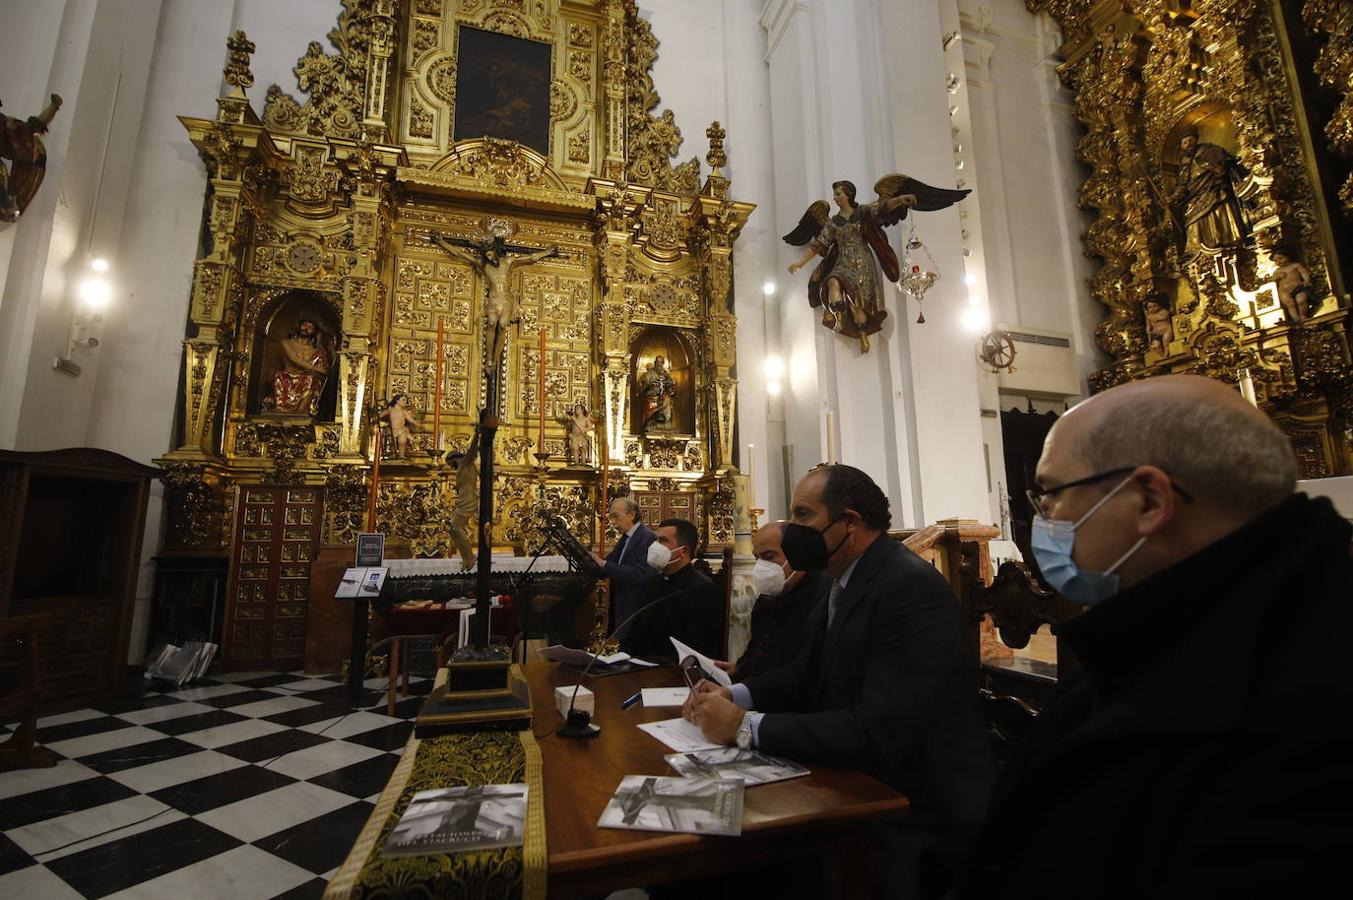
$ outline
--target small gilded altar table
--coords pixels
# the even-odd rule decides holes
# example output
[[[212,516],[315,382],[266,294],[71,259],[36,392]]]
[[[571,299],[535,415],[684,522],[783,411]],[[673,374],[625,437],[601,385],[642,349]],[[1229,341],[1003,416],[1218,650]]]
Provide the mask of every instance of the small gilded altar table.
[[[588,739],[566,739],[553,734],[560,720],[554,706],[554,687],[577,683],[576,671],[554,663],[532,663],[522,668],[531,691],[536,733],[478,733],[408,741],[401,761],[352,852],[331,882],[326,899],[425,891],[416,881],[446,872],[456,857],[435,856],[380,860],[380,845],[414,792],[451,784],[416,781],[418,753],[429,755],[443,742],[471,742],[482,755],[485,739],[515,755],[522,774],[501,777],[530,784],[525,845],[497,862],[503,869],[490,877],[519,877],[521,897],[539,897],[543,873],[550,898],[596,897],[626,887],[649,885],[811,856],[826,856],[838,872],[829,882],[845,897],[869,895],[866,826],[906,810],[906,799],[864,773],[815,765],[807,777],[750,788],[746,793],[742,835],[735,838],[597,828],[599,817],[624,775],[675,775],[662,758],[671,751],[636,725],[679,715],[676,707],[620,709],[621,701],[641,688],[680,685],[680,672],[672,666],[585,680],[595,695],[598,736]],[[370,880],[374,868],[384,871],[380,882]],[[504,851],[478,851],[480,857]]]

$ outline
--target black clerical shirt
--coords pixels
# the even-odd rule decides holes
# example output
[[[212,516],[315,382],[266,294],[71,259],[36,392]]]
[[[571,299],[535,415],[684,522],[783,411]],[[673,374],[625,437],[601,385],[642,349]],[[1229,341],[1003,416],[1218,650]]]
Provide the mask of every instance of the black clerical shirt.
[[[762,595],[756,599],[751,615],[749,643],[744,653],[736,662],[736,681],[752,677],[794,660],[804,642],[806,625],[809,615],[825,594],[828,579],[824,572],[804,572],[804,578],[792,589],[777,597]]]
[[[669,637],[675,637],[685,644],[711,657],[716,657],[721,653],[724,616],[722,595],[717,585],[691,565],[686,565],[670,576],[655,571],[642,582],[637,592],[645,604],[643,611],[620,632],[621,647],[626,652],[642,658],[675,656]]]

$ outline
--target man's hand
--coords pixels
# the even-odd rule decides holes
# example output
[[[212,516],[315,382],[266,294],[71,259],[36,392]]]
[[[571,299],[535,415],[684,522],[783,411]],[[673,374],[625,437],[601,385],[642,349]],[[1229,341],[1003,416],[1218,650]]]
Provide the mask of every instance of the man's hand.
[[[703,679],[696,684],[683,705],[682,714],[686,720],[696,723],[695,714],[695,701],[698,696],[708,694],[716,694],[731,702],[731,689],[719,686],[707,679]]]
[[[715,666],[729,674],[730,678],[737,678],[737,667],[735,663],[723,660],[713,660]]]
[[[713,691],[694,691],[683,709],[683,716],[699,727],[707,740],[718,744],[731,745],[735,742],[737,731],[742,722],[746,712],[722,694],[728,689],[720,689]],[[688,707],[691,714],[685,715]]]
[[[595,551],[591,551],[591,555],[594,561],[600,566],[604,566],[606,561],[604,557]]]

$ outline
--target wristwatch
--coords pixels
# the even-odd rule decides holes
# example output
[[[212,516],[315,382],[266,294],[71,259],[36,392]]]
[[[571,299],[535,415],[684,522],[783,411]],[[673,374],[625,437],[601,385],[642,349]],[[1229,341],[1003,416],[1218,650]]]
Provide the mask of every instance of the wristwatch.
[[[749,715],[745,713],[736,732],[735,741],[737,747],[741,750],[746,750],[751,749],[753,736],[752,727],[752,721]]]

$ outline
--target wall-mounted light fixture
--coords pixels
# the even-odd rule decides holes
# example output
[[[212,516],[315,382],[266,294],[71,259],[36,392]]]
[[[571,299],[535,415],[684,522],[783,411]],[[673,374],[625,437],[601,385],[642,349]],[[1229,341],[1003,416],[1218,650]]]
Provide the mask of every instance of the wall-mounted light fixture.
[[[772,396],[779,396],[782,390],[782,382],[785,372],[784,360],[779,355],[770,355],[763,361],[763,373],[766,379],[766,392]]]
[[[112,297],[112,286],[105,276],[110,267],[107,259],[95,258],[89,262],[90,273],[78,282],[76,306],[68,331],[67,342],[63,353],[54,359],[52,368],[76,377],[81,373],[81,366],[72,360],[76,349],[95,349],[99,344],[98,338],[88,333],[93,326],[102,322],[102,313]]]

